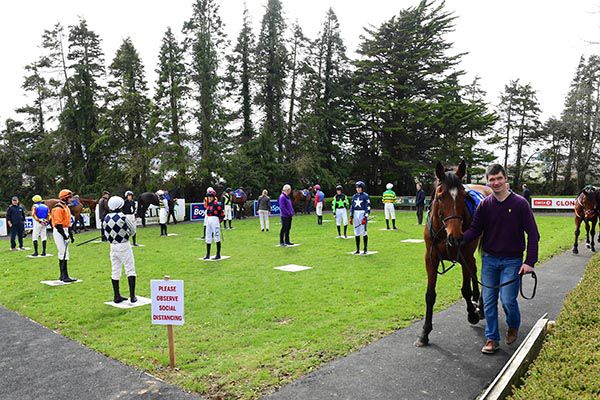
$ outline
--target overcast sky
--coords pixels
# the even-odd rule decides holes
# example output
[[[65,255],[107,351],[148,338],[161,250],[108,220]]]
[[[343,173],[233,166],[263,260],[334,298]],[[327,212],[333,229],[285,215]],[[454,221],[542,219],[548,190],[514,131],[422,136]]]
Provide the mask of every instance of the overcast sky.
[[[581,55],[600,51],[591,41],[600,41],[600,14],[594,14],[599,8],[600,0],[573,0],[569,1],[545,0],[447,0],[446,7],[457,15],[456,30],[450,37],[457,51],[470,53],[464,57],[461,67],[472,77],[478,75],[491,103],[496,104],[500,92],[509,80],[519,78],[524,82],[530,82],[537,91],[544,118],[559,114],[572,77]],[[86,17],[89,26],[101,37],[107,63],[112,59],[123,38],[131,37],[145,63],[148,80],[152,88],[160,42],[166,28],[170,25],[181,39],[181,24],[190,17],[192,0],[158,1],[107,0],[95,1],[67,0],[30,0],[3,2],[0,29],[0,51],[2,55],[0,81],[0,118],[14,117],[14,108],[25,103],[21,86],[24,71],[22,67],[39,57],[42,32],[58,21],[65,25],[77,23],[79,16]],[[344,39],[351,57],[356,49],[364,26],[377,25],[397,14],[400,9],[417,4],[414,0],[283,0],[284,13],[290,25],[297,19],[307,36],[313,38],[319,30],[327,8],[331,6],[338,15]],[[222,0],[221,12],[230,40],[234,43],[240,29],[242,17],[243,0]],[[256,32],[267,0],[246,0]]]

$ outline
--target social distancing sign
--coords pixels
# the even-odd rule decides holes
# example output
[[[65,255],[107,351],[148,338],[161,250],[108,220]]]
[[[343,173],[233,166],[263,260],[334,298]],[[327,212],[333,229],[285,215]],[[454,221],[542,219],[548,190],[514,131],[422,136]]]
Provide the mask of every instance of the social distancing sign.
[[[151,280],[152,324],[163,325],[184,325],[184,282],[181,280]]]

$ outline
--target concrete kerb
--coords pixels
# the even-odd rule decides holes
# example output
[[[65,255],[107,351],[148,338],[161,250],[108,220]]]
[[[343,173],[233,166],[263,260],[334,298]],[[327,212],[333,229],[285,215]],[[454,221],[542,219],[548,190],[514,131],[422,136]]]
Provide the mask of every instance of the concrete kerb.
[[[535,324],[525,339],[500,372],[484,392],[478,398],[478,400],[502,400],[512,394],[514,388],[519,386],[522,378],[528,369],[529,365],[537,358],[542,347],[543,342],[547,332],[549,321],[546,313]]]

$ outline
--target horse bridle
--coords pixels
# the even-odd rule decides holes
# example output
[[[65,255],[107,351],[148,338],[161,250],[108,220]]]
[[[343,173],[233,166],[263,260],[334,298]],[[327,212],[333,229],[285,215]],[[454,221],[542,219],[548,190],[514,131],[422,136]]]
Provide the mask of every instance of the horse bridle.
[[[576,208],[574,210],[575,215],[581,219],[586,220],[588,220],[597,216],[597,212],[598,212],[596,208],[587,209],[585,205],[581,202],[581,196],[582,194],[586,195],[587,198],[588,194],[584,192],[582,192],[577,198],[577,204],[578,204],[582,207],[584,216],[579,215]],[[589,212],[592,216],[585,215]]]
[[[434,231],[429,212],[433,210],[434,202],[439,201],[435,195],[427,214],[427,227],[429,231],[431,239],[431,242],[429,254],[431,263],[433,266],[433,251],[435,251],[441,265],[442,269],[437,268],[435,272],[439,275],[443,275],[452,269],[457,264],[462,262],[460,261],[466,262],[462,253],[462,245],[458,246],[456,259],[450,260],[451,264],[447,269],[444,263],[444,260],[437,246],[439,239],[439,233],[446,229],[446,222],[453,219],[459,219],[463,222],[463,217],[455,215],[452,215],[448,217],[442,218],[441,213],[438,214],[442,222],[442,226],[436,231]],[[538,281],[537,276],[535,272],[531,272],[531,275],[534,280],[534,286],[530,297],[525,296],[523,291],[522,278],[520,281],[519,291],[522,297],[527,300],[530,300],[534,298],[536,293]],[[517,276],[516,278],[498,285],[492,286],[484,284],[478,279],[476,278],[477,283],[483,287],[491,289],[497,289],[511,284],[521,278],[521,276]],[[449,254],[448,249],[448,238],[446,238],[446,243],[445,243],[447,254]],[[467,267],[467,271],[472,279],[474,277],[471,271]]]

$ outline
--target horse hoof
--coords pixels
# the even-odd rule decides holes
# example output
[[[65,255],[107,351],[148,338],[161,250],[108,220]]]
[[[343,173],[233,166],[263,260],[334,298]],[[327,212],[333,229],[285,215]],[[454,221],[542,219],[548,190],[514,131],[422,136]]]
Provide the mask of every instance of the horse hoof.
[[[578,249],[573,249],[572,252],[574,254],[578,254],[578,252],[579,254]]]
[[[429,339],[427,338],[420,337],[414,342],[414,346],[417,347],[423,347],[428,345],[429,343]]]
[[[470,324],[475,325],[479,322],[480,319],[478,313],[475,312],[471,314],[468,314],[468,320]]]
[[[586,243],[586,248],[590,249],[589,248],[591,247],[589,243]]]

